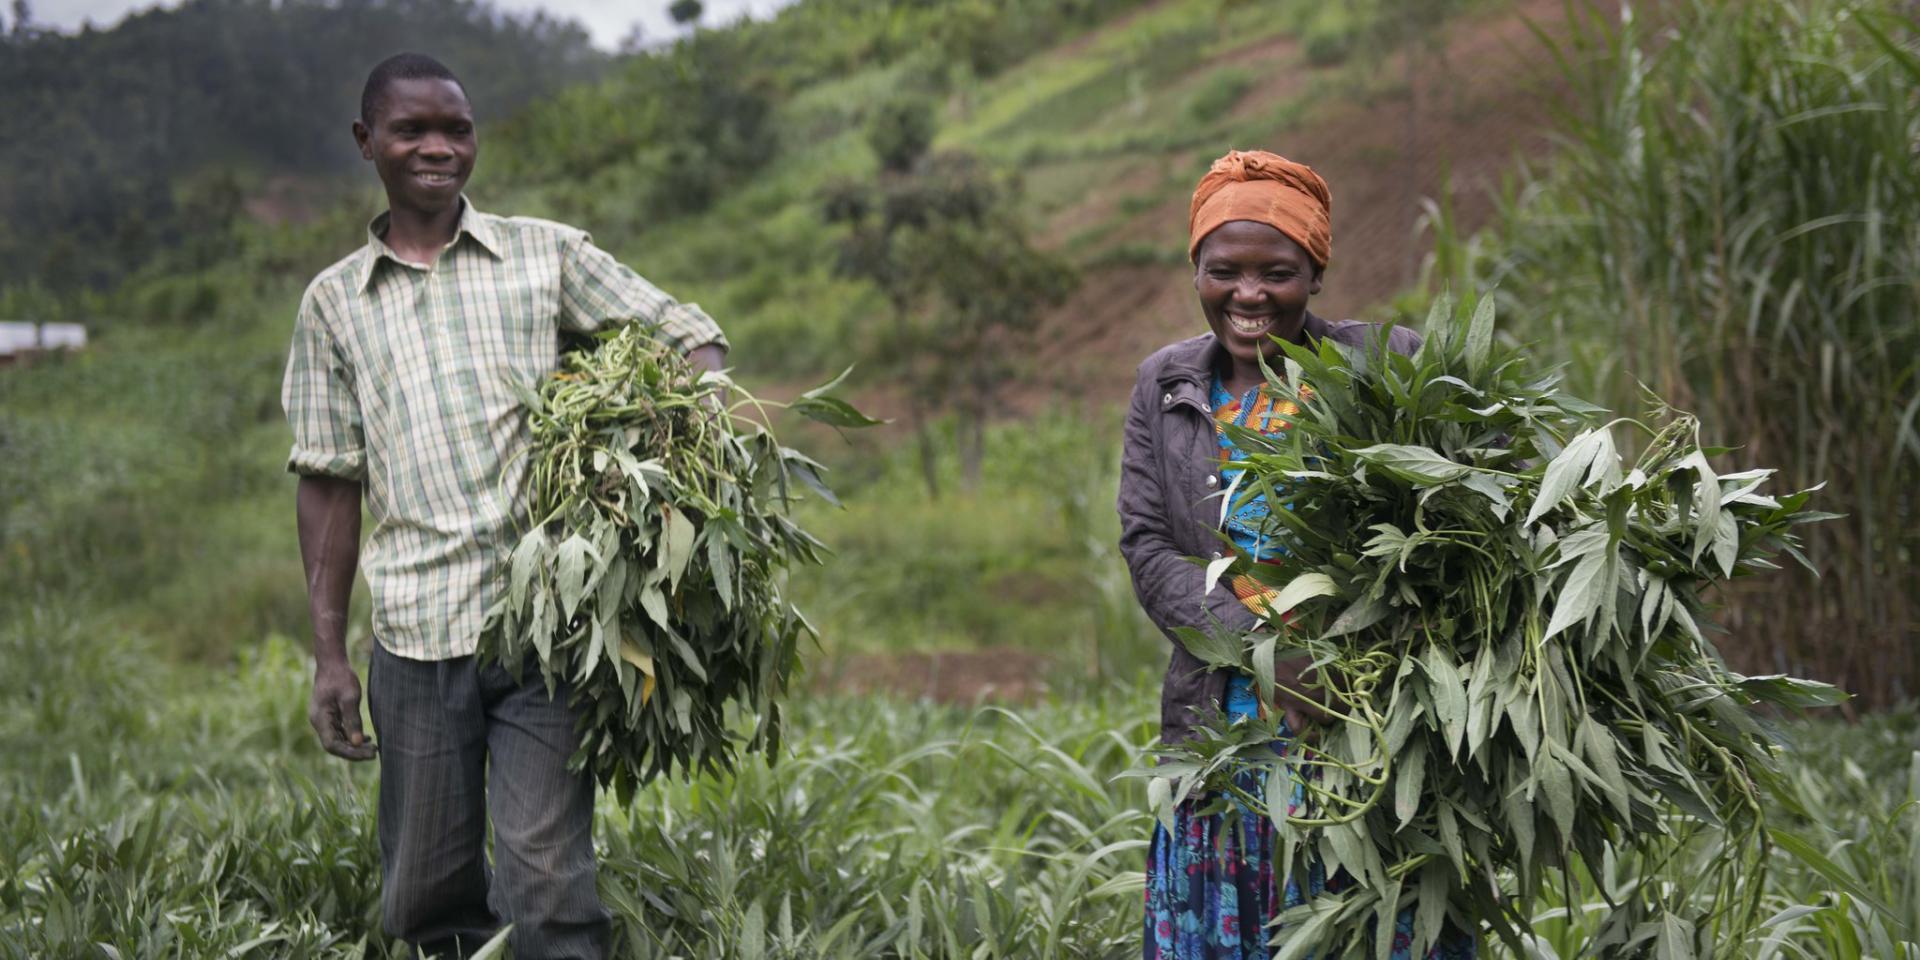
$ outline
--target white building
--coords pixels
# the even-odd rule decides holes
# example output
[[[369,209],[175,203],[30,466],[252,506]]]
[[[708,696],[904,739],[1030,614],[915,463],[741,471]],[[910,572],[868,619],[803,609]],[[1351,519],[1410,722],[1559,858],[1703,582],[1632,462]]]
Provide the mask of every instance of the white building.
[[[33,354],[54,350],[78,350],[87,346],[87,331],[83,324],[71,323],[54,323],[0,322],[0,366],[22,361]]]

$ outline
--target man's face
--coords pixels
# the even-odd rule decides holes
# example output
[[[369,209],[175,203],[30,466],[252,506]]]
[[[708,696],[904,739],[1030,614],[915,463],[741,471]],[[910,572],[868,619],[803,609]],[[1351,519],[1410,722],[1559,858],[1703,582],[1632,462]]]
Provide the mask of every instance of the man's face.
[[[461,87],[452,81],[428,78],[393,81],[377,99],[371,127],[357,120],[353,129],[363,157],[372,162],[386,190],[390,206],[432,215],[456,205],[474,166],[479,148],[471,108]]]

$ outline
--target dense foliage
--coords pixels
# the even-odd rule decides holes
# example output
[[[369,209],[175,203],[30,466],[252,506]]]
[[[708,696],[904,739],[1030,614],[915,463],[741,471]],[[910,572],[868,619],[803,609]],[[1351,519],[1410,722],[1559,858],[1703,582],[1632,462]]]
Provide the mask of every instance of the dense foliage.
[[[1750,882],[1767,864],[1763,795],[1780,780],[1775,742],[1756,707],[1794,708],[1838,702],[1832,687],[1780,676],[1747,677],[1727,671],[1708,636],[1708,591],[1730,578],[1772,568],[1772,555],[1798,552],[1798,525],[1829,517],[1805,509],[1810,491],[1777,497],[1763,489],[1770,469],[1718,475],[1698,443],[1699,424],[1684,414],[1652,428],[1643,454],[1623,471],[1612,430],[1515,349],[1495,344],[1493,301],[1452,318],[1444,298],[1427,320],[1428,338],[1411,358],[1372,346],[1286,346],[1284,377],[1270,372],[1269,386],[1298,408],[1280,437],[1236,429],[1245,468],[1228,497],[1264,497],[1270,507],[1263,533],[1284,547],[1284,560],[1260,564],[1241,553],[1211,563],[1208,584],[1233,569],[1271,586],[1266,628],[1246,637],[1188,631],[1187,647],[1212,665],[1251,673],[1266,703],[1279,693],[1326,700],[1330,720],[1278,752],[1268,745],[1286,734],[1279,710],[1167,749],[1153,783],[1162,804],[1212,791],[1219,809],[1235,809],[1233,781],[1245,765],[1266,772],[1271,809],[1254,807],[1280,827],[1286,872],[1304,878],[1317,865],[1360,881],[1344,893],[1313,898],[1283,917],[1281,957],[1372,956],[1400,910],[1414,908],[1413,954],[1435,945],[1447,916],[1470,931],[1482,923],[1517,950],[1542,891],[1610,858],[1694,863],[1674,889],[1643,886],[1611,906],[1591,947],[1609,957],[1653,946],[1664,957],[1723,955],[1764,919]],[[1313,691],[1276,690],[1275,660],[1311,657]],[[1679,856],[1712,836],[1709,858]]]
[[[1764,670],[1791,670],[1839,683],[1871,703],[1897,703],[1919,696],[1920,503],[1912,494],[1920,480],[1920,176],[1913,145],[1920,142],[1920,27],[1911,4],[1892,0],[1687,0],[1612,19],[1593,14],[1559,46],[1570,94],[1559,128],[1565,145],[1542,177],[1511,197],[1496,225],[1471,245],[1442,244],[1442,271],[1459,284],[1496,288],[1504,303],[1521,306],[1528,338],[1560,344],[1582,385],[1621,409],[1633,409],[1642,383],[1700,414],[1712,441],[1781,467],[1792,485],[1830,484],[1824,502],[1847,517],[1806,531],[1806,552],[1825,578],[1791,570],[1769,588],[1738,594],[1727,621],[1739,630],[1728,655]]]
[[[532,525],[511,553],[507,592],[490,612],[480,643],[481,657],[499,659],[518,677],[531,659],[552,693],[564,683],[581,714],[581,745],[570,762],[629,799],[636,786],[664,773],[728,770],[741,749],[779,755],[783,698],[812,628],[784,594],[784,574],[791,565],[822,562],[823,546],[787,516],[805,488],[833,502],[818,463],[779,443],[769,429],[723,408],[724,375],[701,375],[674,350],[631,324],[563,357],[560,372],[523,396],[532,429],[529,502]],[[800,396],[790,408],[844,428],[874,424],[823,387]],[[742,745],[727,727],[743,713],[755,727]],[[749,396],[735,406],[766,406]]]

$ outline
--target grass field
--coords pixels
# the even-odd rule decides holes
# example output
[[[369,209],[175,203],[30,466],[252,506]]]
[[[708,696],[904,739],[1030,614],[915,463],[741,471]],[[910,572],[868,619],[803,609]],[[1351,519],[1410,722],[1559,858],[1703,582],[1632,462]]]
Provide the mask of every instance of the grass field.
[[[1119,957],[1136,955],[1145,842],[1152,826],[1140,781],[1113,778],[1140,763],[1155,717],[1152,684],[1122,681],[1093,692],[1009,708],[952,706],[882,697],[801,697],[793,717],[791,750],[772,768],[753,760],[732,775],[652,786],[625,808],[603,795],[598,816],[602,894],[615,913],[622,957]],[[378,934],[378,873],[372,814],[376,771],[321,755],[301,712],[310,664],[289,639],[269,636],[231,667],[173,666],[135,638],[47,607],[0,630],[0,654],[9,666],[0,704],[0,958],[389,956]],[[1825,872],[1781,851],[1762,892],[1777,918],[1743,955],[1816,958],[1917,957],[1910,932],[1920,921],[1920,750],[1920,716],[1908,710],[1851,727],[1828,723],[1790,725],[1791,795],[1775,814],[1823,862]],[[1605,907],[1600,890],[1685,876],[1684,862],[1658,868],[1612,863],[1570,902],[1541,904],[1529,957],[1573,958]]]

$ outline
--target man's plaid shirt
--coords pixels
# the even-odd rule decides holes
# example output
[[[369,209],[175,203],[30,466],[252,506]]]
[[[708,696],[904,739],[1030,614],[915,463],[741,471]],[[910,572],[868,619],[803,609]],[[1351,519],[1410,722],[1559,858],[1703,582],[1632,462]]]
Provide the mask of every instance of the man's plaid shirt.
[[[307,289],[299,309],[281,397],[294,437],[288,470],[362,481],[374,526],[360,560],[372,593],[374,637],[402,658],[438,660],[473,654],[486,612],[501,585],[505,560],[528,520],[524,493],[532,435],[511,382],[533,387],[557,368],[560,331],[591,332],[609,324],[636,321],[654,325],[662,339],[688,351],[705,344],[726,344],[718,325],[694,304],[680,304],[593,244],[585,232],[548,221],[487,215],[465,205],[455,238],[431,267],[405,262],[385,244],[386,214],[370,223],[367,245],[321,273]]]

